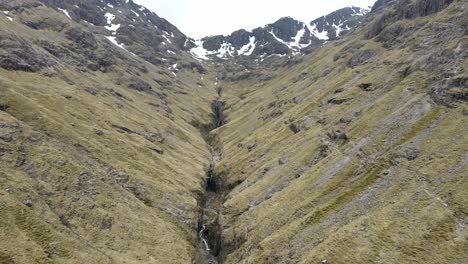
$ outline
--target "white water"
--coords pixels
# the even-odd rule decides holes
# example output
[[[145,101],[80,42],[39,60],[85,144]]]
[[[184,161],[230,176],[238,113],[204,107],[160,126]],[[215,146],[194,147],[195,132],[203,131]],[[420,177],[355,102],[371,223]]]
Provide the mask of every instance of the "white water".
[[[208,243],[203,234],[207,227],[206,225],[203,225],[199,233],[199,237],[202,241],[205,247],[205,250],[209,252],[210,250],[209,244]]]

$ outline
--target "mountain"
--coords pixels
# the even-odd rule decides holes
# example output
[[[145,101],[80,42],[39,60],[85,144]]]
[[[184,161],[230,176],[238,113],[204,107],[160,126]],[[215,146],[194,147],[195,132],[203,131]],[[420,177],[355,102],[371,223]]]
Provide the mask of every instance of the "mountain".
[[[39,30],[66,31],[64,35],[67,39],[78,43],[77,48],[87,49],[86,55],[99,57],[107,55],[99,54],[96,37],[108,39],[106,40],[132,55],[137,56],[156,65],[174,66],[178,61],[190,61],[190,64],[178,64],[178,67],[196,67],[203,70],[195,61],[184,59],[185,51],[190,49],[188,38],[175,27],[164,19],[159,17],[153,12],[130,1],[121,0],[109,1],[82,1],[78,0],[72,1],[63,1],[45,0],[36,2],[27,2],[21,8],[33,7],[40,10],[39,2],[51,8],[73,23],[67,23],[64,19],[58,20],[57,15],[48,19],[40,16],[21,17],[22,23],[32,29]],[[44,40],[38,45],[55,55],[67,56],[69,52],[54,49],[53,45]],[[101,65],[87,65],[92,71]],[[67,60],[75,60],[78,58],[67,58]],[[86,63],[83,61],[77,61],[75,63]],[[92,50],[94,54],[87,54]],[[8,13],[8,5],[5,9]]]
[[[368,10],[356,7],[348,7],[336,11],[328,15],[319,18],[307,24],[296,20],[290,17],[285,17],[280,19],[274,23],[254,29],[250,32],[245,30],[241,30],[234,32],[228,36],[219,35],[204,38],[195,42],[195,47],[191,49],[192,54],[197,58],[204,60],[212,58],[219,58],[224,59],[241,56],[251,56],[257,59],[264,59],[265,57],[276,56],[296,55],[320,47],[327,41],[333,40],[344,35],[363,21]]]
[[[58,1],[13,0],[0,2],[0,257],[0,263],[166,263],[191,262],[196,253],[198,214],[197,200],[204,189],[205,168],[209,165],[209,150],[196,124],[209,122],[210,104],[215,95],[208,87],[213,83],[211,76],[201,77],[206,69],[193,58],[184,47],[186,37],[165,20],[130,1],[96,1],[92,0],[72,1]]]
[[[5,0],[0,3],[0,263],[425,263],[467,263],[467,221],[468,77],[467,3],[463,0],[378,0],[368,13],[356,8],[346,8],[306,24],[287,17],[251,32],[240,30],[228,36],[209,37],[197,42],[179,31],[174,25],[130,0]],[[225,56],[214,53],[203,58],[193,55],[203,41],[216,52],[224,45]]]

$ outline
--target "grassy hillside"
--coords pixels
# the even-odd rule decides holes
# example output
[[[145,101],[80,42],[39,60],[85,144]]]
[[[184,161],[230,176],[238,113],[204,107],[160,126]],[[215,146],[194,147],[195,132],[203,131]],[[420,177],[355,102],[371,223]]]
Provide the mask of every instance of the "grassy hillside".
[[[228,124],[217,131],[223,148],[223,160],[216,170],[225,172],[226,200],[222,209],[223,236],[225,243],[226,263],[340,263],[464,263],[468,261],[466,232],[468,189],[467,172],[468,125],[466,98],[467,63],[466,2],[458,1],[438,13],[406,19],[394,19],[400,10],[389,6],[373,12],[369,23],[342,40],[329,44],[303,59],[303,63],[281,73],[272,80],[259,83],[254,79],[240,82],[221,82],[226,99]],[[383,17],[387,24],[382,28]]]
[[[39,5],[32,1],[8,2],[12,21],[2,14],[0,18],[0,41],[2,45],[2,67],[10,66],[21,71],[0,70],[0,263],[190,263],[195,255],[198,214],[197,198],[204,190],[205,171],[209,165],[209,150],[199,130],[191,124],[210,122],[210,104],[216,93],[215,89],[200,79],[200,74],[190,69],[177,69],[177,77],[164,66],[155,66],[112,44],[96,33],[90,34],[89,26],[79,25],[56,10]],[[88,36],[94,47],[83,46],[68,38],[69,28],[75,28]],[[87,67],[88,54],[107,59],[98,67]],[[28,26],[27,21],[57,20],[38,30]],[[63,29],[52,29],[51,24],[60,25]],[[50,54],[51,47],[59,53]]]

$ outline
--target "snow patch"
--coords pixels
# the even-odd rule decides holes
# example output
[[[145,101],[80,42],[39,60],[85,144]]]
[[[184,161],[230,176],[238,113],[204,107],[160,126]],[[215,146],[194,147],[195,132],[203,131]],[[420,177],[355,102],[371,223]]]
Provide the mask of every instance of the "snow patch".
[[[130,10],[138,17],[140,17],[140,15],[136,12],[134,10]]]
[[[167,40],[168,43],[172,44],[171,40],[166,36],[165,35],[161,35]]]
[[[208,56],[207,58],[208,52],[208,51],[202,47],[204,42],[200,40],[196,40],[198,41],[195,41],[195,47],[190,50],[190,53],[197,58],[203,60],[209,60]]]
[[[354,16],[364,16],[370,12],[370,9],[362,8],[358,8],[358,11],[355,10],[356,7],[351,6],[351,7],[355,13],[351,15]]]
[[[94,24],[89,22],[85,20],[82,20],[87,24],[92,26],[96,26]]]
[[[112,24],[108,26],[106,26],[104,27],[113,33],[111,34],[115,34],[115,32],[119,29],[121,25],[119,24]]]
[[[71,19],[71,16],[70,16],[68,11],[64,9],[59,8],[57,9],[64,13],[67,17]]]
[[[234,52],[234,49],[230,43],[224,42],[218,50],[219,51],[213,53],[218,55],[215,55],[220,58],[223,58],[227,56],[225,55],[233,56]]]
[[[115,15],[114,15],[110,13],[107,13],[103,16],[105,16],[107,20],[107,24],[112,24],[112,22],[115,18]]]
[[[248,56],[252,55],[252,54],[255,49],[256,45],[255,39],[256,40],[255,36],[251,36],[250,38],[249,36],[249,43],[245,45],[239,50],[237,51],[238,53],[238,55],[243,55]]]
[[[115,35],[116,32],[120,27],[122,25],[118,24],[112,24],[113,20],[115,19],[115,15],[114,15],[110,13],[106,13],[105,16],[107,20],[107,26],[105,26],[106,29],[112,32],[112,35]]]
[[[293,51],[293,55],[298,53],[304,48],[308,47],[313,42],[309,41],[309,43],[305,44],[300,43],[301,39],[305,36],[306,30],[307,25],[305,23],[301,23],[303,24],[303,28],[297,32],[296,36],[295,36],[291,42],[287,42],[281,39],[274,34],[273,30],[269,32],[276,40],[287,46],[288,46],[289,49]]]
[[[311,33],[312,34],[316,37],[321,40],[328,40],[328,32],[326,31],[319,32],[316,26],[316,24],[308,26]]]
[[[125,50],[126,50],[123,43],[119,44],[117,41],[116,37],[114,36],[105,36],[105,38],[106,38],[113,44]]]

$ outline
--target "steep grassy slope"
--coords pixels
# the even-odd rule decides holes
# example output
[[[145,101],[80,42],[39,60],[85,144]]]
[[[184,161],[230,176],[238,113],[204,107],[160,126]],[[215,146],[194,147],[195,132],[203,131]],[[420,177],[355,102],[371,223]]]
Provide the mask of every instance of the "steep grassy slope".
[[[92,33],[88,25],[75,22],[60,12],[33,1],[8,2],[8,16],[0,15],[1,66],[0,77],[0,263],[191,263],[196,253],[196,232],[198,217],[197,197],[203,192],[205,172],[209,165],[209,149],[198,130],[192,124],[209,122],[210,102],[217,92],[202,82],[197,71],[179,69],[176,76],[164,66],[155,66],[112,44],[97,32]],[[43,29],[32,28],[27,21],[49,21]],[[79,32],[78,40],[70,37],[69,31]],[[180,60],[185,60],[181,52]]]
[[[468,189],[467,173],[468,125],[466,98],[467,35],[467,1],[456,1],[447,8],[443,5],[420,11],[422,1],[379,1],[370,18],[371,22],[346,38],[330,44],[304,58],[304,62],[280,74],[272,80],[261,82],[251,79],[238,82],[221,82],[227,107],[228,124],[215,131],[223,147],[223,159],[216,169],[225,179],[226,195],[221,218],[227,263],[466,263],[468,259],[467,220]]]

